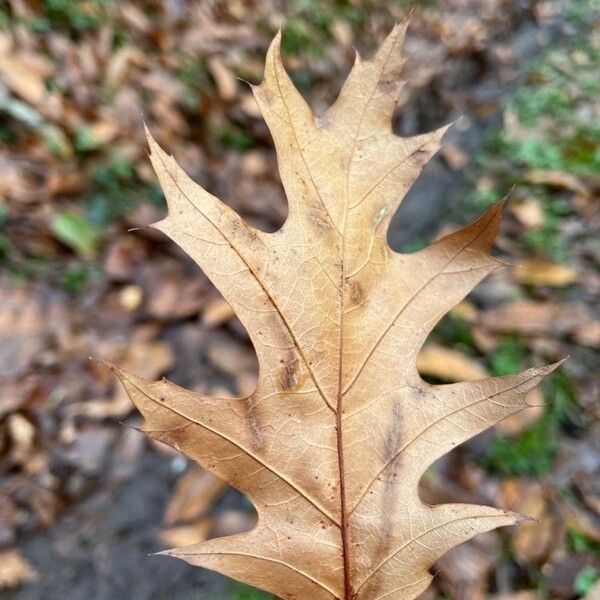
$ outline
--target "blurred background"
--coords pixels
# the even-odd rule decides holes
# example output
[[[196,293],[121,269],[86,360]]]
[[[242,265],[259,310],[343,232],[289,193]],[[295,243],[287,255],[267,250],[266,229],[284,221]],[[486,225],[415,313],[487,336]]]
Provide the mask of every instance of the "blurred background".
[[[255,517],[247,500],[167,447],[152,443],[136,430],[141,420],[107,369],[89,356],[115,362],[149,379],[164,377],[206,393],[243,394],[253,391],[258,366],[245,330],[203,274],[162,234],[142,227],[164,215],[164,202],[148,160],[142,120],[189,174],[259,227],[273,231],[285,220],[286,208],[271,140],[246,83],[261,81],[265,49],[278,27],[283,27],[283,52],[294,81],[319,113],[334,99],[353,60],[353,46],[368,55],[409,8],[399,0],[222,0],[186,2],[182,0],[1,0],[0,9],[0,597],[17,600],[265,599],[270,596],[153,552],[251,528]],[[422,481],[422,497],[430,502],[461,501],[492,504],[531,515],[536,521],[481,536],[453,550],[436,565],[435,586],[423,596],[428,600],[600,599],[600,427],[599,423],[600,271],[600,5],[592,0],[432,0],[417,2],[407,42],[407,84],[394,122],[397,133],[410,136],[456,120],[439,154],[410,193],[393,222],[389,240],[395,249],[411,252],[473,218],[512,189],[495,253],[512,265],[490,277],[438,324],[421,355],[418,368],[429,381],[443,382],[506,374],[571,356],[529,399],[534,408],[507,420],[439,461]]]

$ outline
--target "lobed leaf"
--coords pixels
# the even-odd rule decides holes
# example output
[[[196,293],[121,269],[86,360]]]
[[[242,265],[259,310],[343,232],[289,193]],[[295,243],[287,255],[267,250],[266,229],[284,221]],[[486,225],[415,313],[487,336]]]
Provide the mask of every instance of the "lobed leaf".
[[[143,415],[147,434],[176,448],[244,493],[258,509],[258,524],[251,532],[166,552],[192,564],[212,569],[287,599],[342,600],[410,600],[430,584],[429,568],[446,550],[476,534],[520,521],[519,515],[484,506],[456,504],[428,506],[419,499],[417,487],[424,470],[440,456],[509,415],[526,408],[524,397],[555,365],[515,375],[448,385],[430,385],[421,380],[416,369],[416,355],[435,324],[499,263],[489,255],[500,221],[501,203],[491,207],[479,220],[414,254],[393,253],[386,241],[387,226],[397,207],[439,145],[445,129],[404,139],[393,134],[391,120],[399,89],[398,77],[403,61],[399,50],[408,24],[396,26],[372,60],[357,58],[337,101],[323,117],[315,118],[282,66],[278,34],[268,52],[263,83],[252,88],[276,145],[280,173],[289,203],[289,217],[281,229],[269,235],[250,226],[222,202],[194,183],[148,134],[151,159],[168,202],[168,216],[155,226],[179,244],[209,276],[247,328],[259,358],[259,378],[256,391],[248,398],[215,398],[188,391],[165,380],[153,383],[113,367]]]

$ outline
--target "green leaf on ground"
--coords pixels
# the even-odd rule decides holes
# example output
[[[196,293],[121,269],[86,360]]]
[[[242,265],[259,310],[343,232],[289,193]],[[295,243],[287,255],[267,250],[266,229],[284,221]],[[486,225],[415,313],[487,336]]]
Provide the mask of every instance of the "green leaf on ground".
[[[583,595],[590,591],[594,584],[599,579],[600,573],[594,567],[588,566],[582,569],[577,575],[574,582],[573,589],[577,594]]]
[[[94,256],[96,252],[99,240],[97,231],[91,224],[78,214],[71,212],[63,212],[55,215],[51,227],[53,233],[57,240],[74,250],[76,253],[85,258],[89,258]]]

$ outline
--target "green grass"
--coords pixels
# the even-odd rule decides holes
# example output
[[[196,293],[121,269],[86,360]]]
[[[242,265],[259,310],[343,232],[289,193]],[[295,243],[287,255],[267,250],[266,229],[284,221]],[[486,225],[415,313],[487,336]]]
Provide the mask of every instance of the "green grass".
[[[526,347],[517,335],[507,335],[501,340],[496,349],[491,355],[489,359],[490,370],[493,375],[500,376],[513,374],[518,372],[523,369],[526,361],[527,353]]]
[[[574,581],[573,590],[578,594],[583,595],[587,594],[595,583],[600,577],[599,571],[593,567],[589,566],[583,568],[577,575]]]
[[[571,549],[576,552],[588,552],[600,557],[600,543],[597,542],[587,537],[579,532],[569,528],[567,531],[567,540]]]
[[[74,262],[68,265],[61,274],[61,283],[64,290],[69,294],[73,296],[81,294],[88,282],[92,279],[101,275],[101,268],[97,265]]]
[[[550,470],[557,452],[561,436],[561,426],[569,422],[568,411],[575,401],[575,394],[572,382],[562,370],[558,369],[543,383],[544,395],[548,405],[539,419],[515,438],[509,438],[499,433],[488,450],[478,461],[489,472],[502,476],[542,476]],[[522,364],[522,358],[510,357],[509,351],[505,350],[507,358],[499,364],[507,371],[512,372],[512,367]],[[520,350],[516,349],[515,356],[520,357]]]
[[[275,600],[275,597],[252,587],[239,583],[234,583],[232,586],[232,596],[233,600]]]
[[[58,31],[69,34],[97,28],[107,21],[107,10],[115,0],[43,0],[40,4],[41,13],[38,17],[28,20],[25,24],[29,26],[32,30],[37,32]]]
[[[246,131],[245,131],[232,126],[221,132],[218,136],[220,143],[227,148],[235,150],[245,150],[250,148],[254,145],[255,141],[252,135]]]
[[[76,253],[85,258],[90,258],[94,256],[98,248],[99,238],[98,232],[85,218],[78,214],[70,211],[56,213],[53,218],[51,227],[55,238],[76,252]]]
[[[139,181],[132,166],[117,156],[113,156],[107,163],[99,165],[94,172],[91,185],[83,197],[83,202],[85,209],[85,218],[94,227],[101,229],[112,223],[120,220],[135,208],[139,202],[148,202],[158,206],[164,206],[163,196],[157,186],[148,186]]]
[[[570,257],[570,241],[561,231],[561,225],[573,210],[562,191],[550,185],[530,183],[526,175],[533,170],[556,171],[578,177],[600,177],[600,126],[597,122],[597,98],[600,93],[600,46],[597,35],[588,26],[594,22],[600,8],[600,2],[583,1],[571,4],[567,15],[580,29],[567,46],[550,50],[536,61],[527,76],[524,84],[503,103],[507,116],[502,127],[490,133],[486,145],[476,160],[482,173],[486,174],[478,189],[464,200],[463,207],[473,212],[480,212],[513,186],[515,190],[513,197],[539,199],[544,214],[543,224],[524,232],[519,242],[532,254],[538,258],[567,263]]]

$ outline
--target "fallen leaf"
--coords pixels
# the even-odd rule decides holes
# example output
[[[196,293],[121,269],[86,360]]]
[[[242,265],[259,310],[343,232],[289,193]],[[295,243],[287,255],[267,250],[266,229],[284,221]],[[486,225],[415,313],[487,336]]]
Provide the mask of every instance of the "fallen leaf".
[[[551,512],[544,488],[540,483],[512,479],[504,481],[501,487],[502,506],[514,510],[531,518],[532,519],[511,532],[510,546],[516,562],[523,566],[534,563],[541,564],[549,554],[553,546],[560,538],[557,532],[559,525]]]
[[[420,374],[432,376],[445,381],[469,381],[486,378],[489,374],[483,365],[476,360],[467,356],[459,351],[441,346],[437,344],[428,344],[422,349],[417,358],[417,367]]]
[[[42,75],[28,68],[17,58],[11,57],[4,55],[0,55],[0,72],[7,84],[15,94],[19,96],[32,105],[39,107],[44,101],[48,94]]]
[[[569,266],[546,262],[538,261],[526,261],[513,268],[513,273],[517,282],[524,284],[536,286],[565,287],[576,283],[578,279],[578,274],[576,270]]]
[[[518,300],[484,312],[481,316],[481,324],[486,330],[496,333],[516,332],[525,335],[535,336],[554,335],[568,335],[578,331],[580,327],[593,322],[591,316],[588,311],[583,305],[571,303],[540,302],[531,300]]]
[[[123,364],[131,365],[138,372],[144,372],[146,377],[156,377],[165,372],[172,366],[174,358],[171,346],[162,340],[148,340],[138,339],[137,343],[133,343],[128,349],[126,356],[123,360]],[[73,403],[67,407],[67,411],[71,416],[81,415],[97,420],[111,418],[122,418],[129,414],[133,407],[130,397],[119,385],[111,398],[105,399],[91,399],[87,401]]]
[[[200,278],[191,278],[184,273],[180,263],[172,260],[165,260],[159,262],[155,261],[152,265],[152,272],[148,269],[144,269],[141,282],[145,292],[146,301],[145,310],[152,319],[166,320],[187,318],[200,313],[204,305],[206,297],[206,290],[204,281]],[[160,274],[161,284],[157,286],[156,277],[157,270]]]
[[[565,503],[562,508],[564,521],[567,527],[600,544],[600,519],[595,515],[573,505]]]
[[[51,344],[56,343],[59,336],[60,327],[67,321],[65,304],[56,295],[47,293],[42,287],[21,284],[4,276],[0,282],[0,375],[3,379],[5,389],[10,380],[23,375],[36,364],[42,354]],[[5,406],[14,402],[17,394],[22,397],[27,391],[24,385],[19,385],[16,390],[3,390],[8,394],[0,396],[0,416],[7,410]]]
[[[511,204],[510,209],[511,211],[523,225],[531,229],[539,227],[544,224],[545,217],[543,209],[539,200],[535,199],[531,199],[518,203]]]
[[[580,323],[575,329],[573,333],[573,337],[576,342],[582,345],[594,348],[600,348],[600,321],[593,321],[587,320],[587,321]]]
[[[90,125],[84,129],[87,140],[87,145],[80,149],[88,150],[95,149],[110,142],[119,134],[119,124],[115,121],[99,121]]]
[[[476,306],[470,302],[465,300],[461,302],[449,312],[453,315],[460,318],[468,323],[475,323],[477,320],[479,312]]]
[[[123,281],[132,280],[136,275],[142,262],[147,258],[148,252],[147,245],[140,239],[133,237],[126,237],[124,238],[118,238],[108,246],[104,259],[103,266],[105,271],[110,278],[117,281]]]
[[[167,525],[190,522],[206,514],[214,504],[224,493],[228,486],[221,480],[205,470],[193,467],[184,474],[178,481],[166,508],[163,521]]]
[[[94,256],[99,242],[98,233],[92,225],[82,217],[72,212],[62,212],[54,216],[52,223],[52,231],[55,237],[61,242],[74,250],[83,257],[88,258]]]
[[[131,46],[124,46],[112,54],[106,69],[106,77],[105,81],[107,86],[114,88],[119,88],[126,78],[131,65],[133,62],[143,63],[143,53],[138,49]]]
[[[496,537],[489,534],[484,534],[473,540],[450,550],[436,565],[440,570],[441,588],[451,598],[467,600],[484,600],[486,596],[487,580],[488,576],[493,570],[495,562],[499,558],[500,546]]]
[[[209,302],[205,307],[202,314],[202,320],[204,324],[210,327],[216,327],[227,321],[235,315],[235,313],[228,302],[221,298],[217,298]]]
[[[11,444],[11,460],[18,464],[24,464],[33,451],[35,435],[35,427],[24,416],[19,413],[13,413],[7,417],[7,431]]]
[[[211,517],[205,517],[193,523],[171,527],[164,529],[160,532],[159,537],[162,543],[170,547],[182,547],[189,546],[207,540],[214,525],[214,519]]]
[[[562,171],[549,171],[535,170],[527,173],[524,177],[529,183],[564,189],[586,196],[590,195],[589,189],[585,185],[576,175]]]
[[[455,170],[463,169],[468,164],[469,160],[468,155],[455,144],[448,143],[442,148],[440,154],[450,169]]]
[[[221,510],[216,514],[213,535],[217,537],[236,535],[249,531],[256,525],[256,516],[246,511],[234,510]]]
[[[208,59],[208,68],[216,84],[218,93],[221,98],[226,101],[231,101],[236,97],[237,91],[237,82],[235,77],[232,72],[228,69],[220,58],[215,56]]]
[[[169,235],[196,261],[233,308],[252,339],[260,367],[256,392],[245,398],[216,398],[185,390],[165,380],[154,383],[112,366],[147,421],[144,428],[153,439],[171,445],[244,493],[258,510],[258,525],[248,533],[212,540],[166,553],[223,573],[287,599],[335,600],[413,599],[433,580],[429,569],[447,550],[479,533],[522,520],[513,512],[469,504],[425,505],[418,497],[418,482],[427,468],[443,454],[524,406],[524,397],[554,366],[532,369],[516,375],[436,386],[423,382],[416,368],[417,353],[436,323],[498,264],[489,253],[499,225],[501,204],[491,207],[478,221],[413,254],[393,253],[386,242],[387,226],[398,204],[437,149],[446,128],[410,138],[396,137],[390,126],[399,88],[397,77],[403,63],[399,50],[407,23],[397,26],[371,61],[358,58],[334,106],[317,120],[282,66],[278,34],[267,55],[264,81],[253,89],[275,142],[290,211],[285,225],[273,234],[256,229],[194,182],[149,134],[150,156],[170,206],[167,218],[153,226]]]
[[[0,551],[0,589],[9,589],[16,588],[23,584],[33,582],[39,580],[39,575],[30,563],[22,556],[18,550],[13,550],[9,549]]]

